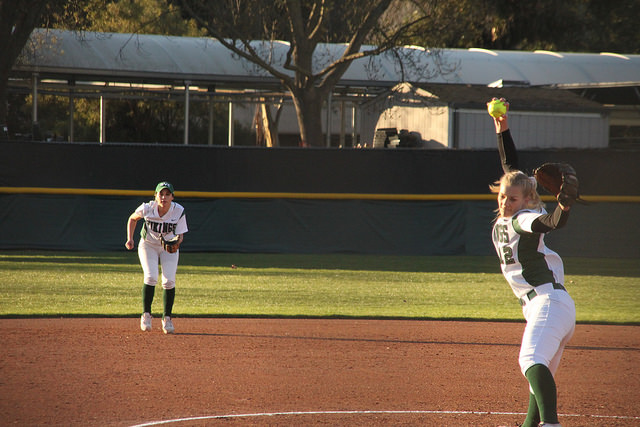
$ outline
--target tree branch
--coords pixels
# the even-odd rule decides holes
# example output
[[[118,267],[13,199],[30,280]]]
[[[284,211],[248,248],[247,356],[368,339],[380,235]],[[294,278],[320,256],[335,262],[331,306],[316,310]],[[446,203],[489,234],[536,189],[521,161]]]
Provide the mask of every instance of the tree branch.
[[[309,34],[308,39],[315,43],[318,43],[324,32],[326,16],[325,0],[318,0],[315,2],[309,17],[309,27],[313,28]]]
[[[257,65],[282,82],[287,87],[293,87],[293,80],[289,75],[282,73],[262,58],[255,50],[251,44],[251,41],[245,39],[237,32],[233,32],[231,40],[225,38],[223,34],[219,32],[217,28],[206,21],[191,8],[186,0],[182,0],[182,4],[185,10],[197,21],[199,25],[207,29],[210,35],[221,43],[225,47],[239,56]],[[242,49],[237,46],[236,41],[242,45]]]
[[[353,61],[366,57],[376,56],[381,54],[396,47],[396,44],[399,37],[410,28],[427,19],[429,16],[421,16],[421,17],[401,26],[392,35],[388,36],[381,30],[381,32],[385,38],[385,42],[365,51],[360,51],[366,35],[363,30],[365,25],[360,26],[360,30],[352,37],[345,51],[341,57],[316,74],[319,77],[323,77],[322,82],[322,86],[332,86],[336,84]],[[379,15],[377,17],[373,15],[373,11],[369,13],[366,19],[367,24],[375,26],[384,10],[378,11]]]

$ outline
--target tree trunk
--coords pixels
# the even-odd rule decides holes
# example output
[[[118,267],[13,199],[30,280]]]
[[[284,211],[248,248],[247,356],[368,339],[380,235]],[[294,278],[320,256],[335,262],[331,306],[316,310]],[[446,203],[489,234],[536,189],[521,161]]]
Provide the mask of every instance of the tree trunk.
[[[323,100],[322,93],[316,88],[302,90],[292,91],[292,95],[295,107],[300,131],[301,139],[300,146],[321,147],[325,146],[324,142],[322,124],[322,106]]]
[[[271,107],[269,101],[265,101],[260,104],[260,115],[262,120],[262,124],[264,131],[265,141],[266,147],[279,147],[278,128],[277,123],[274,119],[271,113]]]
[[[276,112],[275,119],[271,113],[271,109],[270,100],[262,99],[260,103],[256,107],[256,113],[254,118],[254,122],[256,133],[256,145],[270,147],[279,147],[278,123],[281,111],[282,111],[282,99],[276,106]]]

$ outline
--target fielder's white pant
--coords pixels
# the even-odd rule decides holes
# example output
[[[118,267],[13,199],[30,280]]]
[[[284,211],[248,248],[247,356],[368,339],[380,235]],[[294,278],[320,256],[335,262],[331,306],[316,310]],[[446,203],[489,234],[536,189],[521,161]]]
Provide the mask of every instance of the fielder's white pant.
[[[528,302],[523,308],[523,313],[527,322],[523,336],[519,359],[520,368],[523,375],[532,365],[539,364],[546,365],[554,376],[559,365],[565,347],[575,331],[576,314],[574,301],[566,291],[554,289],[552,284],[547,284],[536,287],[537,296]]]
[[[163,289],[171,289],[175,288],[176,275],[179,258],[179,251],[173,253],[169,253],[163,249],[161,243],[152,243],[145,240],[141,240],[138,246],[138,253],[140,261],[144,274],[144,284],[154,286],[158,283],[159,269],[160,264],[162,268],[162,285]]]

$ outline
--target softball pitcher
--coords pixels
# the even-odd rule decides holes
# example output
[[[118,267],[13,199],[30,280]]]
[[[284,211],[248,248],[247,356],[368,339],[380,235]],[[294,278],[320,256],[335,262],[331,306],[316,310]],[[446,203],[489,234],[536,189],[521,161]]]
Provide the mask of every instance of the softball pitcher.
[[[520,370],[529,383],[529,407],[523,427],[546,426],[559,426],[557,411],[557,391],[554,377],[566,344],[574,333],[575,325],[575,305],[564,285],[563,263],[559,255],[545,245],[544,237],[547,232],[563,227],[568,220],[570,207],[559,203],[553,213],[547,213],[538,193],[536,180],[517,169],[517,155],[506,114],[494,119],[504,176],[491,187],[492,192],[497,193],[498,213],[492,232],[492,239],[500,261],[503,274],[521,304],[526,323],[519,356]]]
[[[165,334],[174,333],[174,326],[171,318],[175,295],[176,274],[179,258],[179,253],[177,249],[182,242],[184,233],[188,231],[186,218],[183,206],[174,202],[174,189],[171,183],[161,182],[156,185],[154,200],[141,204],[130,216],[127,223],[127,240],[124,246],[131,251],[134,247],[134,232],[138,221],[144,219],[138,250],[139,259],[144,273],[144,281],[142,291],[143,313],[140,320],[141,331],[150,331],[152,327],[151,308],[159,273],[158,268],[160,264],[162,269],[163,305],[162,329]],[[171,249],[172,253],[166,250],[163,244],[163,239],[170,239],[177,237],[176,249]]]

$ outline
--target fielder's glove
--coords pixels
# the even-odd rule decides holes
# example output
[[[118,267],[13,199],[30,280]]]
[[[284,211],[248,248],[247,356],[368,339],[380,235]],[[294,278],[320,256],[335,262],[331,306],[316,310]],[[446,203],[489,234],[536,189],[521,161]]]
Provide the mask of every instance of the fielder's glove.
[[[179,236],[175,236],[175,237],[169,240],[166,240],[163,235],[162,238],[162,245],[164,249],[165,250],[170,253],[174,253],[178,251],[180,244]]]
[[[573,205],[576,201],[581,201],[579,194],[579,182],[575,170],[571,165],[564,163],[544,163],[543,165],[534,170],[534,175],[537,182],[550,193],[554,195],[562,206],[569,207]]]

